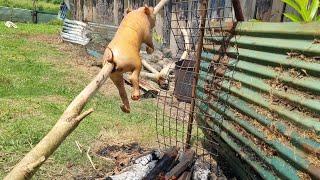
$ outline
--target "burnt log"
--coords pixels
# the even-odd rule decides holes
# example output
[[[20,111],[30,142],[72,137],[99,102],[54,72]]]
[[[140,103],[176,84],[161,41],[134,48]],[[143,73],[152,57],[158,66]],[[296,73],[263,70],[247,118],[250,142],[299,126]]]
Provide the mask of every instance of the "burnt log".
[[[189,149],[184,152],[183,153],[179,159],[179,163],[169,172],[165,175],[165,179],[176,179],[182,174],[189,168],[191,168],[192,165],[194,161],[195,156],[195,152],[193,150]]]
[[[216,179],[218,178],[214,177],[214,176],[210,178],[210,172],[211,174],[210,168],[210,164],[203,162],[199,157],[199,160],[198,158],[194,164],[194,165],[193,169],[194,167],[193,175],[192,179],[195,180],[201,180],[212,179]]]
[[[176,147],[172,147],[166,151],[162,157],[157,163],[155,167],[149,172],[145,178],[142,179],[147,180],[163,179],[164,174],[166,174],[172,168],[176,161],[178,154],[178,150]]]
[[[134,164],[122,170],[121,174],[110,176],[106,177],[105,180],[128,180],[126,179],[135,180],[139,180],[146,176],[155,166],[157,161],[158,161],[160,154],[158,151],[152,151],[152,152],[138,158],[133,161]]]
[[[179,180],[191,180],[192,178],[192,170],[189,171],[189,170],[185,171],[184,171],[182,175],[177,179]]]

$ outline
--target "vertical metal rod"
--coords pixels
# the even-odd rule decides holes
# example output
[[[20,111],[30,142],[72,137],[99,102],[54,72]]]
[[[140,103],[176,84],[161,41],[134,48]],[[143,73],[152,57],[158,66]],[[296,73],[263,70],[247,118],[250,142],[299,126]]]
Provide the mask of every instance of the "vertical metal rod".
[[[192,126],[194,119],[195,99],[196,97],[196,87],[198,80],[200,66],[201,54],[203,46],[203,40],[205,29],[205,25],[207,12],[208,0],[201,0],[200,11],[200,36],[199,36],[197,48],[196,53],[196,62],[195,66],[194,77],[192,85],[192,98],[190,110],[188,125],[187,129],[186,148],[187,149],[189,149],[190,148],[191,140]]]
[[[239,0],[232,0],[232,4],[234,8],[236,19],[238,21],[244,21],[244,17],[241,5]]]

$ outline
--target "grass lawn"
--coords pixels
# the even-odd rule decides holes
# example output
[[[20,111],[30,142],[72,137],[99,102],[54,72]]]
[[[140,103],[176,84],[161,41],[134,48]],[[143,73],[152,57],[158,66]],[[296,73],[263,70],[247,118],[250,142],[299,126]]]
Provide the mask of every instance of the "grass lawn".
[[[0,6],[4,6],[17,8],[30,9],[32,10],[33,8],[33,1],[31,0],[0,0]],[[56,13],[58,13],[59,9],[59,0],[52,1],[52,2],[44,0],[38,0],[37,3],[37,9],[41,11]]]
[[[87,65],[90,58],[86,56],[81,47],[60,42],[58,36],[59,26],[50,25],[18,24],[18,29],[10,29],[5,27],[3,22],[0,22],[0,147],[0,180],[10,170],[20,158],[39,142],[42,137],[50,130],[69,103],[86,85],[99,70]],[[123,114],[119,107],[120,99],[114,86],[108,81],[84,109],[92,107],[96,110],[81,123],[77,129],[71,134],[35,175],[35,179],[67,179],[82,173],[87,174],[93,171],[85,153],[80,153],[75,143],[77,140],[85,150],[92,146],[92,157],[98,148],[96,144],[107,144],[115,141],[125,143],[137,141],[143,146],[154,147],[156,137],[154,123],[156,106],[153,100],[144,100],[132,103],[132,114]],[[94,156],[93,160],[97,165],[99,170],[108,171],[111,165]]]

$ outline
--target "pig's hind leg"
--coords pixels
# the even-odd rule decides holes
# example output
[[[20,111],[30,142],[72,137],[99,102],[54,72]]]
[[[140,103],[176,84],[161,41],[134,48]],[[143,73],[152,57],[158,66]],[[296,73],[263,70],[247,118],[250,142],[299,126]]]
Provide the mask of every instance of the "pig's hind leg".
[[[141,61],[139,58],[140,62],[139,66],[134,69],[130,77],[130,80],[132,84],[133,88],[132,94],[131,97],[132,100],[139,100],[140,98],[140,94],[139,79],[141,68]]]
[[[114,63],[113,60],[113,54],[110,48],[108,47],[107,47],[104,52],[104,54],[102,58],[102,61],[103,65],[107,64],[109,62],[110,63]]]
[[[119,92],[119,94],[121,98],[123,104],[120,107],[122,111],[126,113],[130,113],[130,106],[126,91],[125,90],[123,75],[122,74],[118,72],[115,72],[110,75],[110,77],[111,79],[116,86]]]

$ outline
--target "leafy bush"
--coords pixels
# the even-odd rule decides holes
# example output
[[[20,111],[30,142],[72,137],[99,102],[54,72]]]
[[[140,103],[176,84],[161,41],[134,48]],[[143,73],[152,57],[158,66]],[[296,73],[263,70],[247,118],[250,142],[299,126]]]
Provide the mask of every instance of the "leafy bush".
[[[311,0],[311,2],[308,0],[281,0],[285,3],[297,11],[299,15],[298,15],[291,13],[284,13],[284,15],[292,21],[295,22],[306,22],[319,21],[320,23],[320,16],[317,15],[318,9],[320,4],[319,0]]]

